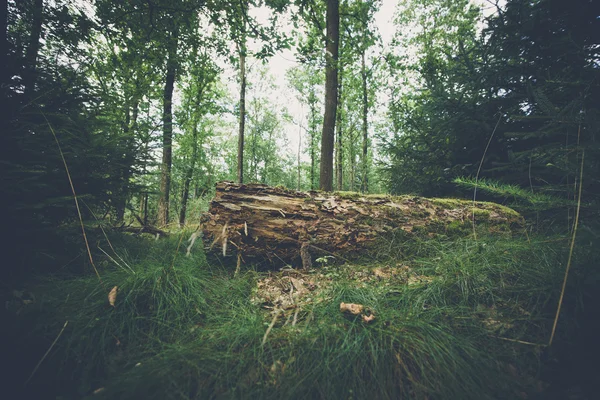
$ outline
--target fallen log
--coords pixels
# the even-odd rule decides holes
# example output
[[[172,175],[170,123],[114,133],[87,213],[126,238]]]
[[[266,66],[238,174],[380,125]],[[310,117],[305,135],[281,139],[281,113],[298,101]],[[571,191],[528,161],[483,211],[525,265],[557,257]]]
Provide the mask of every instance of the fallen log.
[[[169,233],[158,228],[154,227],[150,225],[145,225],[143,226],[126,226],[114,228],[119,231],[131,233],[138,234],[146,233],[154,235],[159,235],[163,237],[167,237]]]
[[[343,259],[372,249],[379,239],[400,234],[406,236],[464,235],[473,234],[473,217],[476,225],[490,232],[510,232],[523,226],[523,218],[516,212],[506,207],[493,203],[451,199],[432,199],[410,196],[368,195],[343,192],[326,193],[317,191],[303,192],[257,184],[236,184],[229,182],[221,182],[216,184],[216,194],[207,213],[201,218],[205,245],[209,250],[220,253],[224,256],[240,255],[246,263],[267,260],[274,265],[290,264],[307,266],[315,256],[329,254]]]

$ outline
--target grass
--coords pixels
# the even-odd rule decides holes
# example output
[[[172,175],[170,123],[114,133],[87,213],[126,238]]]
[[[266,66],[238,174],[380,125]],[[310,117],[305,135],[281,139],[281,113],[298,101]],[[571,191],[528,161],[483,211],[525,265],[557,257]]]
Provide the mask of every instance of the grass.
[[[67,320],[69,325],[28,386],[30,393],[53,393],[61,398],[186,399],[225,398],[303,399],[362,398],[468,399],[517,398],[521,392],[532,392],[539,381],[536,367],[540,348],[503,340],[498,337],[538,343],[546,342],[561,280],[563,254],[544,243],[507,238],[418,241],[406,257],[358,265],[328,265],[302,275],[303,279],[316,282],[318,288],[297,305],[297,324],[290,323],[296,308],[283,312],[262,346],[262,341],[274,315],[255,301],[257,282],[272,277],[286,278],[286,274],[247,271],[233,278],[234,266],[215,266],[198,250],[188,259],[183,247],[173,262],[178,237],[158,241],[125,237],[115,238],[115,248],[134,272],[115,266],[105,259],[99,271],[107,287],[101,286],[95,276],[46,278],[33,289],[37,301],[17,317],[18,327],[27,333],[25,343],[38,343],[29,362],[31,370]],[[375,311],[376,321],[370,324],[343,316],[339,311],[340,302],[360,303]],[[107,295],[112,286],[119,287],[115,308],[109,305]],[[427,277],[416,284],[408,284],[407,277]],[[383,268],[391,276],[383,279],[374,272]]]

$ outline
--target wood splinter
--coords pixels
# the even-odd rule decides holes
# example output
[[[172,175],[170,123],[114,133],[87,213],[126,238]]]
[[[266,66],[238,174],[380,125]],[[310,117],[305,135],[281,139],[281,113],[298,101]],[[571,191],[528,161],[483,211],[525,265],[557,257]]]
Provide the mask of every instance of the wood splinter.
[[[240,272],[241,266],[241,261],[242,259],[241,252],[238,252],[237,257],[237,264],[236,269],[234,275],[234,277],[237,277]]]

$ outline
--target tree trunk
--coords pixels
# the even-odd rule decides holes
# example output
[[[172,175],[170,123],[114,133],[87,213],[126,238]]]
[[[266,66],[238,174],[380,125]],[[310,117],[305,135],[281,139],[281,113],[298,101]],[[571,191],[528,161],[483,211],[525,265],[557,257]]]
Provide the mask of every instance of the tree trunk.
[[[123,221],[127,202],[127,187],[128,173],[125,171],[128,169],[127,160],[128,146],[124,145],[125,149],[120,149],[120,152],[123,156],[120,163],[120,184],[119,193],[115,194],[114,198],[116,203],[115,207],[116,221],[119,223]],[[130,132],[129,131],[130,128],[131,112],[129,105],[129,101],[126,100],[124,108],[125,110],[125,120],[122,126],[124,140],[120,143],[127,143]],[[124,85],[128,85],[126,81]]]
[[[0,0],[0,65],[8,67],[8,0]],[[3,93],[5,89],[5,85],[10,79],[10,71],[2,71],[0,78],[0,83]]]
[[[139,100],[134,99],[133,105],[130,112],[129,106],[126,106],[126,115],[124,129],[125,143],[127,144],[124,153],[124,157],[122,161],[121,176],[122,187],[121,188],[121,196],[116,207],[116,218],[118,222],[122,222],[124,218],[124,214],[127,207],[127,203],[129,198],[129,181],[131,177],[131,170],[133,161],[131,157],[133,150],[132,148],[133,138],[137,124],[139,104]]]
[[[245,42],[243,45],[238,47],[240,66],[240,81],[239,120],[238,146],[237,163],[237,175],[238,183],[243,183],[244,173],[244,154],[243,156],[244,148],[244,141],[245,119],[246,115],[245,104],[246,84],[245,51]]]
[[[269,151],[268,150],[265,154],[264,159],[264,167],[261,182],[268,185],[270,184],[270,178],[269,169],[271,165],[271,157],[273,153]],[[269,144],[273,143],[273,137],[274,131],[273,129],[269,129],[269,133],[267,141]]]
[[[140,215],[143,215],[143,221],[142,225],[147,225],[149,216],[148,207],[149,195],[146,187],[144,191],[140,191]],[[143,156],[142,160],[143,164],[143,169],[142,176],[145,176],[147,174],[148,160],[150,157],[150,138],[142,137],[143,152]],[[150,113],[151,107],[148,107],[146,114],[147,119],[150,119]]]
[[[146,225],[147,223],[147,219],[146,214],[147,214],[146,210],[147,206],[147,193],[141,192],[139,194],[139,215],[141,216],[142,220],[142,225]]]
[[[183,228],[185,224],[187,205],[189,194],[189,190],[191,182],[193,177],[198,150],[197,138],[198,134],[198,129],[197,127],[198,121],[194,121],[194,124],[192,134],[192,154],[189,167],[187,171],[184,180],[184,184],[180,205],[179,225]],[[197,109],[196,112],[200,112]]]
[[[167,63],[167,69],[164,93],[163,96],[163,150],[161,166],[161,175],[160,194],[158,206],[158,226],[166,226],[169,221],[169,198],[171,186],[172,148],[172,136],[173,132],[172,119],[172,101],[177,69],[177,40],[176,36],[174,42],[170,48]]]
[[[300,120],[299,123],[299,135],[298,140],[297,161],[297,182],[296,189],[300,191],[301,181],[301,155],[302,133],[302,120]]]
[[[336,157],[336,170],[337,190],[342,192],[343,188],[343,153],[342,130],[342,102],[343,80],[343,67],[341,63],[339,65],[339,82],[337,110],[336,135],[337,140]]]
[[[475,213],[472,200],[432,199],[410,196],[394,197],[386,195],[344,195],[313,191],[308,193],[261,185],[241,185],[228,182],[217,183],[216,193],[209,210],[202,218],[204,236],[209,249],[227,256],[240,252],[247,262],[258,262],[267,261],[274,267],[286,262],[301,266],[300,255],[302,245],[308,244],[311,255],[333,255],[339,258],[360,254],[364,256],[385,243],[385,248],[401,246],[415,236],[425,238],[439,234],[464,236],[472,233],[472,219],[475,214],[477,225],[492,232],[509,232],[513,229],[522,227],[523,219],[519,214],[505,207],[491,203],[475,202]]]
[[[310,156],[311,160],[310,175],[310,189],[315,191],[315,183],[316,149],[316,145],[315,141],[316,135],[316,107],[313,101],[310,106],[311,110],[311,115],[310,113],[311,118],[310,137]]]
[[[363,116],[362,114],[363,124],[362,162],[362,181],[361,190],[364,194],[368,192],[368,121],[368,99],[367,76],[365,57],[365,51],[363,50],[361,54],[361,72],[363,87],[363,91],[362,95],[363,101]]]
[[[350,191],[355,191],[356,173],[356,157],[354,128],[352,126],[352,130],[345,133],[350,137],[349,143],[350,157]]]
[[[143,225],[146,226],[148,225],[148,216],[149,218],[148,207],[149,195],[146,191],[146,193],[144,193],[144,200],[143,205],[144,209],[143,216]]]
[[[338,49],[339,45],[339,0],[327,0],[327,22],[326,66],[325,109],[321,145],[320,176],[320,189],[326,191],[332,191],[333,187],[333,155],[335,135],[335,125],[337,105],[337,87],[338,83],[337,74]]]
[[[250,180],[256,182],[258,181],[258,167],[257,144],[257,137],[258,133],[256,127],[256,122],[251,130],[251,136],[250,157],[250,161],[249,165],[250,169],[246,174],[250,176]],[[254,102],[254,108],[253,113],[255,117],[259,115],[259,112],[257,102]]]
[[[35,0],[33,6],[33,11],[31,25],[31,32],[25,56],[25,67],[23,75],[23,81],[24,91],[26,102],[30,98],[35,89],[36,74],[37,68],[37,60],[39,52],[41,35],[43,23],[43,0]]]
[[[131,120],[131,124],[130,128],[135,134],[135,130],[137,127],[137,121],[139,113],[139,100],[137,97],[134,101],[133,106]]]

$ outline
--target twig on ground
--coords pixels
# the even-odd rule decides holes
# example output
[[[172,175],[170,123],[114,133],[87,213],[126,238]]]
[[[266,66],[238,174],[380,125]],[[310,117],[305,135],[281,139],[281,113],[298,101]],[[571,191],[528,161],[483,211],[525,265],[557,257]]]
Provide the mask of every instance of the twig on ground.
[[[51,125],[46,117],[46,115],[42,112],[43,117],[48,125],[56,143],[64,166],[71,189],[75,203],[81,227],[84,240],[88,254],[90,262],[101,284],[106,288],[100,276],[97,268],[94,262],[87,237],[77,196],[76,193],[65,157],[55,132]]]
[[[261,346],[264,346],[266,342],[268,336],[270,332],[274,326],[278,318],[282,311],[281,309],[277,309],[271,322],[264,336],[262,341]]]
[[[236,269],[234,275],[234,277],[237,277],[240,272],[241,266],[241,252],[238,252],[237,257],[237,264]]]
[[[474,190],[473,199],[472,223],[474,239],[477,240],[475,221],[475,206],[477,190],[477,186],[478,180],[482,167],[486,154],[502,117],[502,113],[497,122],[489,139],[485,149],[476,174]]]
[[[51,345],[43,356],[38,363],[25,383],[26,384],[30,381],[35,374],[39,368],[59,339],[64,331],[68,324],[68,320],[67,320],[59,333]]]
[[[94,212],[87,204],[83,199],[82,201],[83,203],[90,212],[94,218],[98,223],[98,225],[102,232],[110,248],[116,256],[131,272],[135,273],[129,266],[120,256],[116,251],[113,246],[104,229],[100,220],[99,220]],[[108,256],[110,257],[104,250],[100,249],[102,251]],[[113,258],[113,262],[120,266],[114,259]]]
[[[174,269],[175,262],[181,245],[185,231],[183,229],[180,235],[177,247],[175,251],[175,252],[170,269]]]
[[[574,225],[570,248],[568,259],[563,282],[560,296],[551,334],[549,341],[548,346],[551,346],[555,335],[557,324],[559,318],[562,305],[567,282],[570,269],[571,268],[573,252],[574,248],[578,225],[579,218],[581,206],[582,186],[584,162],[585,150],[582,150],[582,156],[580,170],[578,201]]]
[[[123,270],[125,271],[127,269],[120,264],[111,256],[103,249],[99,246],[98,245],[98,249],[104,253],[111,261]],[[125,265],[130,272],[134,274],[135,274],[135,271],[125,263]]]
[[[501,340],[513,342],[528,345],[541,347],[545,347],[548,345],[546,344],[542,344],[530,342],[514,339],[497,336],[491,336],[493,337]]]

